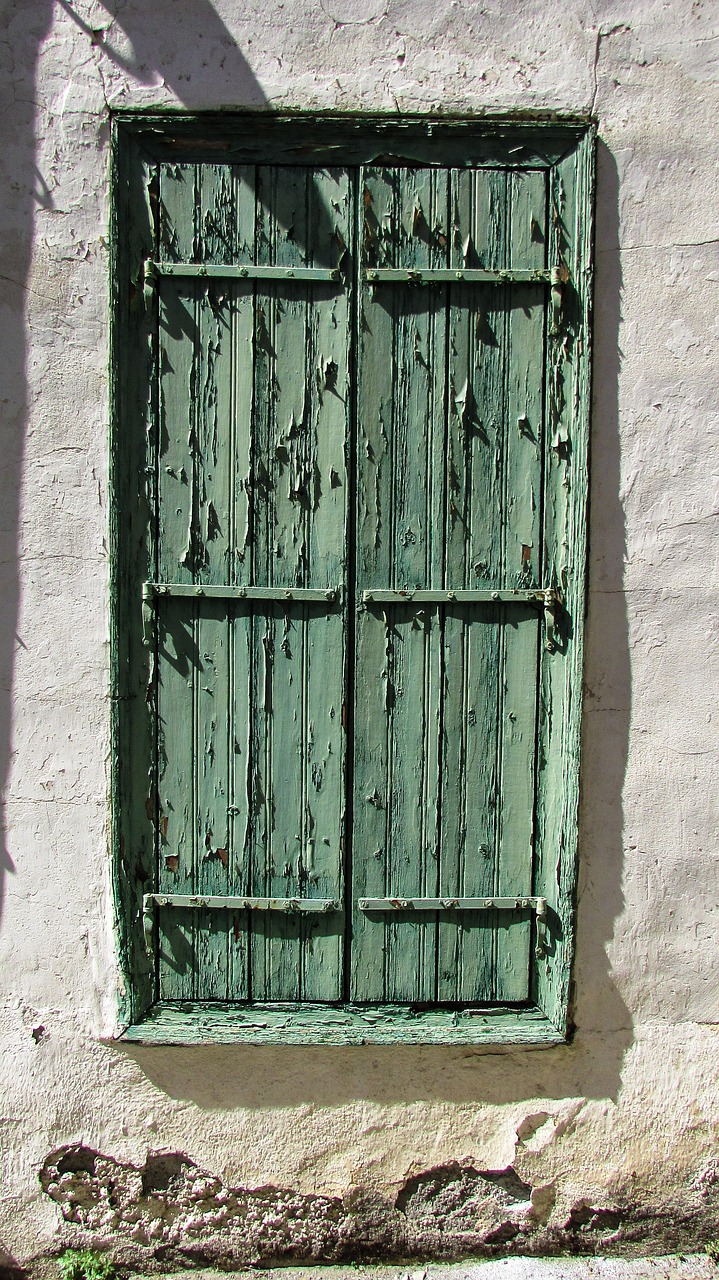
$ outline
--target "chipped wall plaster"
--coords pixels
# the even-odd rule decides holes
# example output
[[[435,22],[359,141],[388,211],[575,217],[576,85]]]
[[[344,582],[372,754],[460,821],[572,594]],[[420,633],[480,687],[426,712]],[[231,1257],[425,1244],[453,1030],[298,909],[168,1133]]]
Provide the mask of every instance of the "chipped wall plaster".
[[[3,336],[0,696],[0,770],[4,787],[0,969],[2,988],[0,1266],[27,1264],[74,1240],[92,1239],[136,1260],[131,1248],[161,1250],[93,1214],[104,1193],[86,1170],[86,1219],[73,1220],[47,1171],[69,1151],[86,1149],[130,1187],[127,1213],[143,1216],[142,1170],[165,1153],[209,1187],[210,1216],[195,1238],[216,1257],[232,1243],[218,1218],[217,1195],[256,1207],[260,1188],[279,1224],[256,1236],[239,1220],[250,1252],[271,1254],[288,1212],[309,1225],[306,1248],[320,1254],[334,1213],[349,1249],[444,1250],[574,1247],[701,1238],[716,1216],[717,987],[714,961],[719,888],[715,786],[717,746],[716,483],[717,385],[717,27],[712,5],[671,0],[529,0],[509,6],[420,0],[285,0],[269,8],[251,0],[103,0],[6,0],[0,15],[4,179],[0,225]],[[108,109],[127,106],[336,108],[397,111],[592,110],[599,119],[590,585],[574,1043],[563,1049],[493,1053],[455,1049],[133,1049],[112,1045],[117,987],[108,866],[108,629],[107,512],[108,436]],[[508,1168],[531,1195],[507,1216],[480,1190]],[[313,1197],[334,1206],[315,1230],[313,1214],[285,1208]],[[419,1187],[414,1218],[396,1207],[410,1184]]]

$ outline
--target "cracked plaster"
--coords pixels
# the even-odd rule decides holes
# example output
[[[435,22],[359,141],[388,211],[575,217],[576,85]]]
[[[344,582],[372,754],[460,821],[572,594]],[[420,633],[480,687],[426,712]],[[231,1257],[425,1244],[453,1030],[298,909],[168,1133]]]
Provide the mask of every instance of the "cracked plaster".
[[[0,851],[2,1009],[0,1265],[43,1266],[61,1244],[91,1239],[137,1261],[149,1249],[106,1223],[71,1222],[37,1180],[54,1152],[85,1145],[137,1181],[151,1153],[173,1153],[248,1198],[270,1185],[281,1195],[354,1205],[353,1248],[409,1240],[394,1203],[401,1188],[437,1169],[507,1170],[533,1189],[520,1239],[535,1249],[696,1242],[716,1225],[717,1066],[716,923],[719,899],[715,789],[717,745],[717,282],[717,23],[709,3],[530,0],[507,5],[417,0],[285,0],[273,6],[224,0],[6,1],[0,13],[3,196],[0,218],[4,384],[0,397],[5,492],[0,519],[0,577],[8,642],[0,650],[5,849]],[[387,1050],[129,1050],[112,1043],[117,991],[108,868],[107,369],[108,109],[132,107],[481,111],[592,110],[600,121],[590,591],[574,1043],[547,1051]],[[416,1250],[516,1247],[490,1213],[480,1233],[412,1236]],[[208,1248],[222,1257],[223,1233],[199,1223]],[[454,1179],[465,1211],[477,1178]],[[320,1248],[325,1227],[310,1230],[310,1248]],[[275,1237],[258,1235],[259,1255]]]

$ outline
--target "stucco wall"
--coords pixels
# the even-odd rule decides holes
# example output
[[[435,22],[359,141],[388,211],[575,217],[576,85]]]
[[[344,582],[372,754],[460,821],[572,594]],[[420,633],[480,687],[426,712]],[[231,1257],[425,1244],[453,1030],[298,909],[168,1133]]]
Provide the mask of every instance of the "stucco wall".
[[[646,1248],[716,1233],[719,1169],[717,749],[717,368],[719,257],[716,14],[708,0],[550,0],[485,4],[440,0],[152,0],[5,0],[0,10],[2,411],[0,772],[6,788],[1,858],[0,1267],[28,1263],[75,1239],[111,1243],[117,1255],[167,1266],[183,1249],[233,1257],[355,1249],[454,1251],[491,1247],[603,1246],[644,1236]],[[292,108],[477,111],[551,109],[594,112],[599,121],[590,593],[584,731],[575,1041],[558,1049],[491,1052],[444,1048],[142,1049],[113,1044],[117,988],[108,853],[108,109],[172,104],[189,109],[266,105]],[[183,1159],[146,1163],[151,1153],[176,1153],[212,1177],[203,1179]]]

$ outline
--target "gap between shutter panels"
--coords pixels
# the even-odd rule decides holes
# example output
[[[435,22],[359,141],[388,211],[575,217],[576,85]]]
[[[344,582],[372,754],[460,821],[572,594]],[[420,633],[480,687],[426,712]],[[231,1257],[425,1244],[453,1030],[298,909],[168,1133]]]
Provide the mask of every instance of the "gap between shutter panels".
[[[222,342],[220,341],[221,307],[215,302],[208,290],[193,285],[183,290],[178,286],[177,309],[182,308],[185,314],[176,316],[181,334],[188,335],[188,316],[192,324],[193,349],[190,367],[183,370],[190,394],[185,393],[186,404],[191,408],[184,453],[185,459],[178,468],[176,465],[174,478],[190,492],[185,494],[185,508],[181,505],[175,508],[177,531],[184,525],[185,545],[182,547],[181,565],[190,581],[212,582],[225,580],[229,562],[232,563],[229,531],[223,532],[218,518],[218,508],[223,509],[216,474],[223,469],[218,466],[218,451],[232,447],[232,430],[227,433],[230,444],[220,438],[224,435],[218,427],[223,419],[234,429],[239,421],[234,411],[242,382],[241,326],[240,305],[247,298],[235,293],[228,305],[233,317],[238,317],[229,332],[238,338],[230,341],[230,377],[223,380],[219,362],[227,357],[226,350],[223,358]],[[235,734],[232,744],[227,743],[223,749],[218,740],[222,735],[218,727],[217,691],[226,680],[228,691],[232,687],[237,669],[245,655],[243,651],[238,662],[236,650],[230,655],[230,628],[226,608],[213,608],[204,605],[201,612],[185,606],[184,617],[180,608],[173,624],[185,646],[184,652],[174,652],[175,666],[167,664],[172,670],[166,673],[171,687],[173,671],[180,676],[179,667],[183,661],[194,665],[191,683],[192,724],[194,725],[194,741],[190,733],[189,740],[191,744],[191,756],[194,758],[194,768],[190,767],[190,776],[192,776],[190,807],[194,810],[194,821],[190,822],[190,833],[178,831],[178,841],[184,838],[190,853],[184,879],[189,880],[195,892],[227,891],[227,870],[232,856],[236,856],[236,845],[227,832],[227,816],[222,812],[222,802],[228,808],[226,791],[230,781],[223,783],[223,776],[229,780],[231,757],[240,754]],[[276,293],[267,295],[266,314],[261,313],[260,304],[257,306],[253,331],[255,349],[261,351],[253,387],[255,414],[261,408],[265,425],[265,455],[269,459],[273,437],[276,442],[282,431],[281,413],[284,407],[283,395],[290,395],[289,429],[285,433],[288,442],[280,447],[285,449],[289,459],[285,466],[293,464],[297,469],[296,479],[298,484],[303,482],[300,472],[303,464],[307,465],[297,441],[302,439],[295,429],[306,420],[307,377],[302,388],[302,405],[296,402],[297,390],[284,391],[280,388],[279,400],[275,399],[274,403],[264,403],[263,392],[270,385],[271,373],[266,368],[274,361],[276,365],[278,342],[280,352],[285,349],[296,354],[299,345],[296,338],[298,332],[304,331],[305,342],[301,349],[312,352],[314,318],[308,322],[308,308],[302,301],[280,299]],[[243,965],[238,963],[226,925],[216,928],[210,919],[199,925],[193,920],[173,922],[173,938],[168,941],[175,964],[167,963],[166,994],[189,999],[191,996],[207,995],[209,998],[242,998],[250,994],[249,988],[242,986]],[[261,651],[257,635],[258,615],[255,612],[243,621],[249,634],[245,642],[251,646],[255,669],[258,655],[263,660],[262,696],[270,692],[273,710],[278,706],[274,686],[278,647],[289,662],[300,661],[295,669],[300,676],[293,674],[292,684],[299,708],[299,717],[295,713],[284,724],[290,741],[293,741],[303,763],[308,745],[306,737],[302,737],[307,728],[307,620],[302,619],[300,658],[295,660],[286,614],[282,615],[282,610],[269,610],[263,634],[260,639]],[[256,948],[254,972],[260,974],[258,989],[251,992],[256,998],[298,998],[303,994],[296,984],[302,982],[302,961],[308,950],[308,943],[315,940],[306,936],[287,938],[285,924],[276,932],[271,931],[258,934],[253,921],[250,946]],[[166,235],[166,248],[182,257],[181,251],[204,254],[211,249],[212,236],[220,222],[214,211],[217,205],[226,209],[228,172],[220,166],[186,166],[187,171],[193,170],[193,247],[183,245],[176,227],[174,235]],[[425,322],[430,326],[421,336],[419,321],[423,314],[421,308],[410,310],[409,316],[402,315],[395,329],[395,344],[412,345],[413,357],[420,353],[422,340],[448,343],[447,332],[451,322],[442,313]],[[403,985],[409,975],[413,982],[412,954],[400,932],[401,926],[391,923],[388,926],[388,946],[385,948],[385,972],[389,974],[399,999],[418,997]],[[288,505],[292,500],[291,490],[286,500],[282,493],[278,501],[277,492],[272,489],[269,479],[264,480],[268,503],[274,500],[274,521],[281,528],[290,527],[297,546],[297,538],[303,554],[302,562],[296,562],[296,576],[299,574],[306,580],[308,574],[307,520],[300,521],[301,535],[293,525],[297,513]],[[263,887],[277,896],[282,888],[288,887],[285,866],[279,866],[275,855],[277,840],[276,828],[273,843],[256,842],[252,848],[256,856],[259,843],[269,850],[267,860],[258,868]],[[264,780],[264,816],[266,818],[272,807],[266,791],[272,786],[272,778],[267,781],[272,765],[278,765],[275,740],[260,743],[256,722],[249,731],[248,744],[254,732],[258,761],[256,771],[261,769],[263,759],[265,774],[258,783],[255,777],[252,785],[261,787]],[[393,582],[401,581],[402,553],[417,544],[408,536],[403,547],[401,530],[403,493],[389,493],[393,547],[396,552]],[[433,682],[428,674],[429,648],[426,629],[421,627],[419,637],[414,636],[415,628],[410,621],[409,641],[418,640],[414,647],[420,667],[417,668],[424,687],[427,689],[427,700],[442,696],[437,673]],[[488,968],[495,971],[491,993],[486,998],[513,998],[500,988],[517,980],[513,964],[514,953],[510,949],[509,964],[503,959],[499,938],[492,959],[487,962]],[[257,557],[264,565],[268,581],[274,576],[276,567],[267,525],[254,525],[256,536],[248,541],[260,553]],[[460,423],[464,439],[462,447],[467,455],[468,424],[479,431],[483,427],[472,422],[472,413],[476,414],[476,405],[473,405],[469,378],[464,387],[464,401],[461,398],[462,388],[455,397],[455,407],[462,401],[461,419],[458,411],[454,415]],[[272,227],[255,233],[259,255],[264,251],[270,255],[278,246],[291,258],[292,237],[277,235],[277,219]],[[255,458],[254,484],[249,494],[245,485],[246,508],[250,509],[254,502],[254,515],[246,517],[248,530],[252,520],[256,520],[258,503],[258,478],[261,492],[263,457]],[[171,809],[172,817],[178,812],[187,816],[187,789],[181,786],[183,763],[174,761],[177,806]],[[300,832],[300,844],[306,847],[307,794],[307,770],[303,769],[298,793],[300,798],[298,807],[303,825]],[[422,392],[409,377],[409,386],[401,388],[409,415],[422,405]],[[497,381],[502,380],[502,407],[506,410],[513,396],[521,397],[521,388],[516,388],[509,373],[509,385],[507,385],[507,375],[502,373],[501,367],[496,372]],[[402,468],[402,450],[408,442],[396,438],[393,432],[394,475],[400,482],[405,478],[406,468]],[[415,719],[408,722],[413,731],[416,723],[421,727],[428,745],[431,718],[425,705],[412,713]],[[287,830],[280,830],[279,841],[285,858],[292,841],[297,839],[297,833],[288,829],[299,824],[289,816]],[[420,840],[419,847],[425,853],[429,844],[424,826],[431,807],[429,804],[423,806],[418,816]],[[511,449],[507,447],[500,482],[508,493],[512,468],[515,465]],[[403,779],[404,793],[411,793],[413,774],[410,761],[394,761],[399,764],[399,775]],[[439,483],[435,474],[442,464],[446,451],[444,438],[425,442],[436,450],[439,459],[432,473],[433,483]],[[465,688],[472,659],[464,653],[460,662],[460,681],[462,682],[462,699],[466,705],[467,689]],[[444,377],[445,412],[450,408],[446,401],[448,391],[448,359],[428,362],[430,369],[439,364],[439,372]],[[425,926],[415,935],[421,953],[432,933],[441,935],[442,925],[431,931]],[[403,656],[389,653],[389,628],[384,628],[385,657],[395,657],[400,669],[394,669],[394,678],[401,677]],[[452,511],[452,499],[442,494],[446,517],[453,532],[457,525],[457,513]],[[274,193],[266,203],[273,208],[272,200],[289,199],[284,179],[278,191],[276,172]],[[431,175],[415,170],[413,175],[422,174],[432,186],[447,180],[442,171],[431,171]],[[237,252],[237,246],[232,244],[232,228],[226,227],[221,244],[227,253]],[[470,930],[461,938],[465,951],[472,950],[467,941],[482,941],[477,935],[484,935],[484,930]],[[472,633],[467,625],[467,615],[461,621],[458,643],[466,646]],[[169,839],[171,814],[162,813],[159,828],[163,832],[163,840]],[[429,513],[434,495],[432,487],[425,489],[426,514],[426,529],[429,529]],[[180,873],[180,856],[176,867],[166,867],[176,891]],[[169,690],[168,703],[175,711],[175,700],[184,697],[180,683],[176,691]],[[497,771],[511,767],[507,765],[505,745],[497,754]],[[512,326],[514,317],[505,302],[504,341],[507,341],[506,330]],[[433,781],[427,768],[423,783],[426,795],[428,788],[437,787],[438,777]],[[509,434],[512,421],[506,412],[502,414],[499,429],[507,429]],[[181,379],[167,391],[170,399],[181,393]],[[493,888],[500,888],[501,865],[498,868],[496,858]],[[235,930],[235,942],[240,949],[247,930]],[[162,466],[168,475],[173,473],[165,457],[160,468],[160,485],[163,485]],[[446,630],[449,615],[440,624],[438,613],[435,611],[434,621],[438,633],[441,625]],[[394,743],[399,735],[393,718],[386,734],[392,734]],[[167,512],[161,501],[161,511],[167,516],[167,527],[172,531],[172,512]],[[196,985],[200,968],[207,977],[203,977],[203,989],[200,991]],[[285,776],[290,785],[297,785],[296,771]],[[208,457],[213,461],[212,479],[209,481],[207,468]],[[181,438],[172,442],[178,453],[183,453]],[[405,891],[416,894],[422,886],[414,883]],[[175,374],[177,366],[173,364],[166,349],[163,354]],[[241,581],[243,564],[239,554],[233,569],[240,569]],[[185,964],[177,954],[178,939],[181,939],[180,948],[184,952]],[[477,999],[476,987],[472,994],[460,995],[460,999]],[[285,764],[289,753],[279,756],[279,770]],[[506,571],[506,539],[504,541],[502,568]],[[416,882],[418,872],[422,879],[422,867],[410,871]],[[539,547],[539,537],[522,546]],[[537,634],[535,626],[531,643],[536,651]],[[527,893],[527,880],[515,891]],[[300,737],[295,739],[297,719],[300,718]],[[529,419],[525,410],[517,416],[517,421],[524,417],[526,423]],[[179,180],[175,176],[175,183],[187,187],[186,178]],[[168,561],[170,556],[167,546],[160,546]],[[527,499],[526,485],[521,489],[520,498]],[[442,394],[434,384],[431,389],[433,396]],[[223,833],[223,844],[217,840],[217,830]],[[466,335],[457,335],[457,342],[467,341]],[[212,497],[208,497],[208,483],[213,484]],[[203,224],[205,229],[205,243],[200,242]],[[303,170],[298,181],[308,182]],[[258,699],[259,688],[255,686],[255,709]],[[385,998],[385,991],[369,998]],[[425,561],[425,582],[427,569],[435,568]],[[503,837],[495,832],[494,841],[497,843]],[[502,175],[505,187],[512,180]],[[178,195],[166,181],[168,192]],[[227,509],[233,509],[228,492]],[[333,998],[332,995],[317,995],[314,998]],[[272,184],[273,178],[269,169],[267,181]],[[229,465],[225,473],[229,477],[233,474]],[[178,744],[180,752],[187,749],[187,736],[184,748]],[[257,579],[257,564],[253,565],[254,577]],[[472,782],[465,768],[466,783]],[[239,981],[240,986],[230,987],[231,982]],[[462,312],[461,302],[453,311]],[[432,976],[433,965],[425,966]],[[447,427],[447,445],[450,440],[449,426]],[[235,503],[240,499],[235,487]],[[243,551],[249,550],[247,537]],[[460,553],[466,560],[467,548]],[[224,395],[230,407],[223,406]],[[524,995],[518,998],[526,998],[526,971]],[[413,219],[420,219],[420,214],[413,213]],[[505,191],[505,210],[509,208]],[[498,662],[494,668],[495,672],[501,668]],[[173,348],[174,356],[182,354]],[[475,460],[469,455],[469,466]],[[471,982],[471,976],[460,980]],[[416,327],[412,334],[413,317]],[[183,171],[178,166],[175,175]],[[167,317],[169,329],[172,317]],[[400,854],[399,869],[403,869]],[[166,213],[171,214],[163,201]],[[172,759],[165,770],[172,767]],[[411,666],[405,668],[410,672],[414,669]],[[411,563],[411,554],[405,557]],[[204,734],[200,733],[200,726],[204,728]],[[183,211],[179,210],[181,223]],[[501,315],[496,325],[501,325]],[[320,975],[320,985],[325,975]],[[296,181],[298,171],[293,172]],[[247,835],[243,847],[247,847]],[[407,856],[407,844],[403,853]],[[510,883],[509,891],[515,890]],[[506,656],[504,670],[506,679]],[[166,860],[174,854],[165,855]],[[171,217],[167,220],[174,226]],[[262,367],[262,360],[265,360],[265,368]],[[426,539],[426,546],[429,547],[429,539]],[[277,820],[276,808],[273,817]],[[511,869],[506,878],[511,878]],[[465,577],[468,569],[464,566]],[[472,963],[471,955],[467,963]],[[466,793],[463,802],[466,806]],[[401,309],[401,303],[395,303]]]

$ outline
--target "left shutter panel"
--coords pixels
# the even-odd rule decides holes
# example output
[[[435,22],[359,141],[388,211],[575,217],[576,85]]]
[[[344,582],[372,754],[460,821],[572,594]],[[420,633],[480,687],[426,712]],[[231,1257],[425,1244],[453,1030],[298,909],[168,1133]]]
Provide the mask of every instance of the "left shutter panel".
[[[263,598],[162,596],[157,601],[158,888],[161,893],[279,898],[342,898],[344,601],[309,604],[284,597],[291,588],[332,590],[343,584],[345,563],[348,304],[344,285],[159,274],[158,582],[196,587],[258,587]],[[202,164],[163,167],[160,179],[160,259],[188,264],[336,267],[349,237],[350,200],[346,176],[297,168],[282,170]],[[342,916],[241,909],[187,909],[159,907],[159,973],[161,998],[255,1000],[338,999],[341,993]]]

